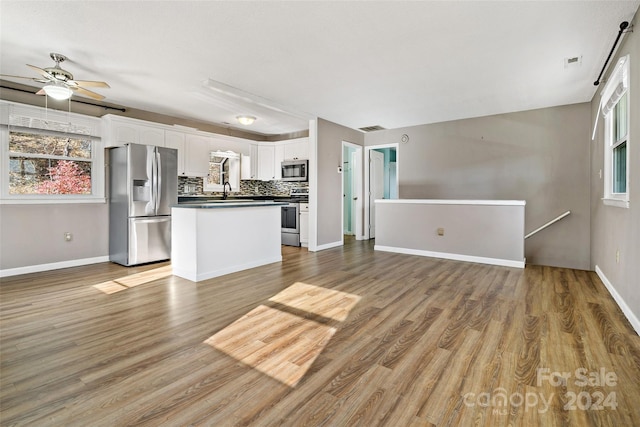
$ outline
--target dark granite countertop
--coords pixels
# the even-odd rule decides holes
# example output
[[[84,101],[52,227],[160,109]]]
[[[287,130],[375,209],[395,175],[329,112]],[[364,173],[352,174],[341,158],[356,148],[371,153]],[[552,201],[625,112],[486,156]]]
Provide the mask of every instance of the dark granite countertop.
[[[184,202],[171,206],[174,208],[187,208],[208,209],[231,208],[256,207],[269,207],[286,205],[286,202],[279,202],[271,200],[239,200],[229,199],[225,200],[219,199],[221,200],[214,200],[199,202]]]

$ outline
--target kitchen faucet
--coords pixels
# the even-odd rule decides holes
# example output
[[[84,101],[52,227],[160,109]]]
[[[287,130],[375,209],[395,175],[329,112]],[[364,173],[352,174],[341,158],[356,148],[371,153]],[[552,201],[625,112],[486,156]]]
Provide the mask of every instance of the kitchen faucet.
[[[228,196],[227,189],[227,185],[229,188],[229,192],[233,191],[232,190],[232,188],[229,182],[227,180],[224,184],[223,189],[223,200],[226,200]]]

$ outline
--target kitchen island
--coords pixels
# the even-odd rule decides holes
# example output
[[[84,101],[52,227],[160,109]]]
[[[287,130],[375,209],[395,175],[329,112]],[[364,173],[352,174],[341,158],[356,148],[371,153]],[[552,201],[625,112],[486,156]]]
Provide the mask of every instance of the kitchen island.
[[[286,204],[272,201],[244,201],[226,200],[217,202],[180,204],[172,206],[172,229],[171,236],[172,242],[171,259],[174,275],[196,282],[263,265],[282,261],[281,248],[281,206]]]

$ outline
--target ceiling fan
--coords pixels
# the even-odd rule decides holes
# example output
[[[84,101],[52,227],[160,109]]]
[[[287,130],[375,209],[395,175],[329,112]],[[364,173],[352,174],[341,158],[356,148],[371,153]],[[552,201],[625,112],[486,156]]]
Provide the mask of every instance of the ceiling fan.
[[[50,57],[55,61],[55,66],[46,68],[41,68],[27,64],[26,65],[34,70],[43,77],[40,78],[9,75],[0,75],[3,77],[27,79],[46,84],[43,88],[35,94],[40,95],[48,95],[55,99],[62,100],[70,98],[74,92],[90,97],[97,100],[103,100],[104,96],[85,88],[87,87],[96,87],[107,88],[111,87],[105,82],[101,81],[96,81],[74,80],[73,75],[60,67],[60,63],[66,61],[67,57],[58,53],[50,53]]]

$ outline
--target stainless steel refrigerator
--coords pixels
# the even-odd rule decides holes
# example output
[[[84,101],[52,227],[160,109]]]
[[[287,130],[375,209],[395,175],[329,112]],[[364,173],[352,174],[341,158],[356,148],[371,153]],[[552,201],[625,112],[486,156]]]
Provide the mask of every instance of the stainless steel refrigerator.
[[[177,203],[177,150],[168,148],[134,144],[129,144],[109,149],[109,257],[112,262],[128,266],[170,259],[171,251],[171,206]]]

